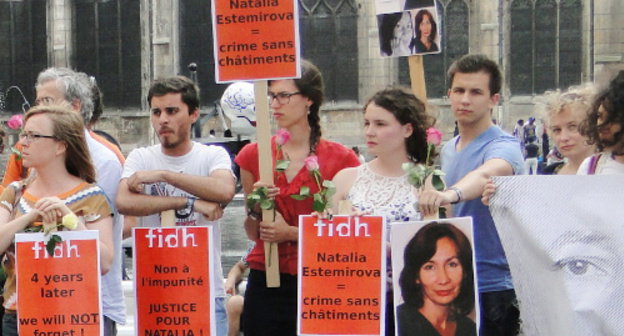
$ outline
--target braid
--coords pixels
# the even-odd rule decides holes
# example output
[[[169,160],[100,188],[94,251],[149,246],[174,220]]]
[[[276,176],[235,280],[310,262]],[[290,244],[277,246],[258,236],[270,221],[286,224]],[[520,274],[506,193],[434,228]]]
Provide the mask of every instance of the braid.
[[[303,96],[309,99],[312,103],[309,108],[307,117],[308,123],[311,129],[309,143],[310,141],[310,153],[316,153],[316,148],[321,138],[320,115],[319,117],[320,108],[323,102],[324,90],[323,77],[318,67],[306,60],[302,60],[301,67],[301,78],[295,80],[295,84]]]
[[[316,153],[316,148],[320,140],[322,134],[320,124],[320,120],[318,112],[318,107],[315,112],[310,112],[307,118],[311,129],[309,143],[310,141],[310,153],[312,154]],[[315,106],[313,105],[311,109]]]

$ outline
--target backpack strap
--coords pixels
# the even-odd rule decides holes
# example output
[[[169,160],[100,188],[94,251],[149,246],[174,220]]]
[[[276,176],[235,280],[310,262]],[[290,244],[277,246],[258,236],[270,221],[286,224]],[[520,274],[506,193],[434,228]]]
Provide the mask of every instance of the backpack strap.
[[[599,153],[592,155],[590,159],[588,171],[588,175],[593,175],[596,173],[596,169],[598,165],[599,160],[602,154],[603,153]]]

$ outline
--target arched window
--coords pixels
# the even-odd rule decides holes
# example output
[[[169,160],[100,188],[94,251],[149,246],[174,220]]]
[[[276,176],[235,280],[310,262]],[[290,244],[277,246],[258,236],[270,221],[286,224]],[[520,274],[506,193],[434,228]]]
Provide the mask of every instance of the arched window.
[[[582,4],[581,0],[560,0],[560,7],[559,32],[560,39],[559,48],[559,88],[565,88],[575,84],[579,84],[582,80],[581,76],[582,70],[582,33],[581,29],[582,25]]]
[[[299,0],[301,51],[302,56],[314,63],[319,67],[324,77],[326,96],[326,101],[357,101],[359,81],[358,72],[357,18],[357,7],[354,0]]]
[[[47,19],[46,2],[38,0],[25,0],[23,1],[0,1],[0,40],[3,44],[0,48],[0,111],[21,112],[23,99],[17,90],[12,89],[6,92],[9,87],[15,85],[20,88],[31,103],[34,101],[34,83],[39,71],[43,70],[47,65],[47,52],[46,25]]]
[[[512,94],[540,94],[547,90],[558,88],[564,88],[581,82],[582,34],[582,1],[575,0],[514,0],[511,5],[510,67],[511,77],[509,81]]]
[[[73,16],[75,20],[74,34],[75,38],[73,45],[74,65],[77,70],[96,77],[99,86],[103,93],[105,106],[122,109],[129,107],[140,107],[142,98],[141,85],[141,46],[140,23],[140,2],[135,0],[116,0],[112,1],[94,0],[73,0]]]

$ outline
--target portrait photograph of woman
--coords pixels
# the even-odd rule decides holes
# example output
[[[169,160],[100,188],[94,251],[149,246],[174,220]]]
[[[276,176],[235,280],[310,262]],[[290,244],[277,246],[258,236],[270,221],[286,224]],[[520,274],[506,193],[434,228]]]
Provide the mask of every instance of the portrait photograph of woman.
[[[416,54],[427,53],[436,53],[440,51],[439,42],[438,29],[435,16],[435,8],[430,9],[422,9],[417,12],[414,20],[415,36],[411,47]]]
[[[451,335],[462,336],[477,335],[477,319],[478,315],[474,258],[474,252],[472,248],[472,219],[467,217],[430,222],[413,222],[393,225],[391,229],[392,269],[395,275],[393,279],[397,336],[434,336]]]

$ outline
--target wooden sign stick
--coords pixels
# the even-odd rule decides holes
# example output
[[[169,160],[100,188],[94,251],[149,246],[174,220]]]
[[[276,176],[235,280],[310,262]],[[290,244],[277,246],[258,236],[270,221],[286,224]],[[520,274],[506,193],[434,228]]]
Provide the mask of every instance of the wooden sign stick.
[[[413,92],[416,97],[420,99],[423,103],[427,104],[427,98],[425,78],[424,72],[423,55],[413,55],[408,58],[409,67],[411,83],[411,87]]]
[[[271,135],[267,93],[268,89],[268,84],[266,80],[255,81],[254,87],[255,99],[257,141],[258,145],[259,163],[260,181],[271,186],[274,182],[273,177],[273,162],[270,141]],[[265,266],[267,287],[271,288],[280,287],[278,244],[274,243],[264,242],[265,260]],[[273,210],[263,210],[263,221],[274,221],[274,214]]]
[[[161,227],[174,227],[175,225],[175,210],[167,210],[161,212]]]
[[[427,106],[427,98],[425,77],[424,70],[423,55],[414,55],[409,57],[408,61],[410,74],[411,84],[412,90],[415,96],[421,100]],[[439,219],[437,213],[436,215],[428,216],[422,219],[427,220],[432,220]]]

